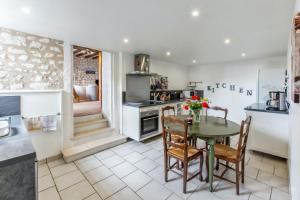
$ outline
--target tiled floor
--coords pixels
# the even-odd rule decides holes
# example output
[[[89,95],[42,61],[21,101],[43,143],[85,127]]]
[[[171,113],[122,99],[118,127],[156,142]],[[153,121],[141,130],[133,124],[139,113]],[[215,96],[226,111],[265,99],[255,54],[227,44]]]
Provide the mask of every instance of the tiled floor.
[[[151,200],[158,200],[163,199],[174,200],[187,199],[192,200],[196,199],[219,200],[290,200],[288,182],[288,172],[286,162],[283,160],[269,156],[251,152],[247,152],[246,160],[247,160],[245,185],[241,185],[241,193],[238,197],[235,193],[235,185],[214,178],[215,192],[211,194],[208,190],[208,184],[195,179],[188,183],[188,194],[182,194],[182,179],[175,173],[170,172],[169,175],[170,182],[164,183],[163,162],[163,147],[161,137],[145,144],[132,141],[71,163],[67,164],[61,159],[50,162],[39,166],[39,200],[99,200],[103,199],[114,200],[136,200],[140,199]],[[192,172],[196,170],[198,166],[196,163],[188,168]],[[228,173],[226,176],[234,180],[234,173]],[[206,176],[205,167],[204,168],[204,176]]]

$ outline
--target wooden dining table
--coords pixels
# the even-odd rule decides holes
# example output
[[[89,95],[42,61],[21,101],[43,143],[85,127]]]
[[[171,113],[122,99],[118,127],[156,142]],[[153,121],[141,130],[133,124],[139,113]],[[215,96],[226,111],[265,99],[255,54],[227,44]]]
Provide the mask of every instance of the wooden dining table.
[[[195,122],[188,126],[188,134],[194,137],[206,140],[209,146],[208,150],[209,156],[209,169],[208,171],[209,189],[212,193],[213,191],[213,181],[214,161],[215,154],[214,150],[214,146],[216,142],[217,139],[222,138],[226,138],[226,141],[227,145],[230,145],[230,136],[232,136],[236,135],[240,133],[240,125],[234,122],[220,117],[206,116],[201,116],[200,121],[201,122]],[[184,120],[187,119],[188,115],[181,115],[177,116],[177,117]]]

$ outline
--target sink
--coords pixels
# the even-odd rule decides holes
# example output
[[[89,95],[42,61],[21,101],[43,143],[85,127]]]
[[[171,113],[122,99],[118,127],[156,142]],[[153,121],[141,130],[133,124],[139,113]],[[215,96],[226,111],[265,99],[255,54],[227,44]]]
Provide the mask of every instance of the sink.
[[[0,118],[0,139],[7,137],[13,136],[17,134],[17,129],[13,127],[11,127],[11,117],[4,117]]]

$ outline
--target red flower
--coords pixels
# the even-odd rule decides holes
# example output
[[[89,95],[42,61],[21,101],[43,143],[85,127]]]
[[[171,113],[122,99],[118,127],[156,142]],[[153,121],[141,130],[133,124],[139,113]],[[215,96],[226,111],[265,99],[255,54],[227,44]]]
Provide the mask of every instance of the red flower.
[[[208,108],[209,106],[207,102],[202,102],[202,107],[204,108]]]
[[[192,96],[191,99],[194,100],[199,100],[200,99],[199,96]]]
[[[183,108],[184,110],[188,110],[189,108],[189,106],[188,105],[184,105]]]

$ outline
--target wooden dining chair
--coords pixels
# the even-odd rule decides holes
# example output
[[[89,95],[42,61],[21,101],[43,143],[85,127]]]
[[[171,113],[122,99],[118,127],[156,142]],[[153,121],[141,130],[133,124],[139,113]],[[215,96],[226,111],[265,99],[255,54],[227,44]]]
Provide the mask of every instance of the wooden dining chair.
[[[224,112],[224,116],[223,118],[226,122],[228,114],[228,110],[227,108],[223,108],[218,106],[212,106],[208,108],[207,108],[205,113],[207,118],[208,116],[208,110],[211,110]],[[226,140],[226,138],[219,138],[216,142],[216,143],[225,144]],[[219,170],[219,159],[217,159],[216,166],[216,170]],[[206,151],[208,148],[207,142],[206,141]],[[228,138],[228,141],[230,141],[230,138]],[[208,166],[207,167],[208,169]]]
[[[251,121],[251,116],[248,116],[247,119],[242,121],[240,130],[238,146],[237,149],[231,147],[223,144],[215,144],[215,157],[218,159],[223,160],[227,162],[233,163],[235,165],[235,169],[225,164],[219,163],[227,168],[222,172],[220,176],[216,175],[215,176],[221,179],[226,180],[232,183],[236,184],[236,192],[239,196],[239,187],[240,175],[241,177],[241,182],[244,183],[245,167],[245,156],[247,143],[249,132]],[[224,178],[224,176],[228,169],[233,169],[236,173],[236,180],[235,182],[228,179]],[[241,164],[241,169],[240,167]]]
[[[188,124],[184,121],[177,118],[173,116],[162,116],[161,120],[163,125],[163,133],[164,155],[164,164],[165,182],[168,182],[168,172],[171,171],[177,172],[173,170],[177,162],[183,163],[183,169],[181,169],[183,173],[183,193],[186,193],[187,187],[186,189],[187,182],[196,177],[199,176],[200,181],[202,181],[202,177],[203,155],[203,151],[188,145]],[[188,174],[188,166],[189,162],[194,160],[200,158],[199,171],[192,174]],[[178,143],[170,139],[174,136],[179,136],[184,139],[182,142]],[[170,165],[170,158],[174,158],[178,161],[171,165]]]
[[[162,115],[163,117],[168,116],[175,116],[175,107],[173,106],[166,106],[162,108]],[[171,140],[175,141],[176,142],[182,142],[183,140],[183,138],[182,137],[177,135],[173,135],[172,137],[171,135]],[[191,145],[195,146],[196,145],[194,139],[195,141],[195,139],[189,136],[188,135],[188,140],[190,144]]]

